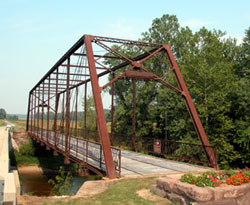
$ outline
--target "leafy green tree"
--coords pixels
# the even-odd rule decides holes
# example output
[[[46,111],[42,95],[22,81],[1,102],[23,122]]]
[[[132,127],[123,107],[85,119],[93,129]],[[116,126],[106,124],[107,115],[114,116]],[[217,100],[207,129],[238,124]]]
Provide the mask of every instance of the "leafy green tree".
[[[72,179],[72,175],[70,171],[66,172],[63,166],[60,166],[59,171],[59,175],[56,176],[54,180],[52,179],[51,178],[48,182],[52,187],[53,192],[57,195],[72,195],[71,188],[73,185]]]
[[[6,114],[7,116],[5,109],[1,108],[0,109],[0,119],[6,119]]]
[[[164,15],[160,18],[153,19],[151,28],[142,34],[142,40],[151,42],[155,42],[169,44],[176,58],[207,135],[211,144],[218,146],[219,161],[221,168],[226,168],[230,166],[237,166],[237,162],[242,158],[243,151],[239,151],[245,146],[249,147],[249,87],[249,29],[241,49],[236,43],[235,39],[225,38],[225,33],[216,30],[210,31],[205,28],[201,28],[198,32],[194,33],[187,27],[183,28],[179,25],[178,20],[176,16],[168,15]],[[199,141],[184,103],[180,96],[163,86],[151,81],[137,81],[136,132],[137,136],[146,136],[191,142],[199,142]],[[115,96],[116,100],[115,113],[115,131],[130,135],[132,124],[132,85],[131,80],[120,80],[115,82]],[[149,60],[144,66],[160,76],[169,68],[163,67],[159,61],[154,58]],[[119,51],[127,55],[136,54],[136,49],[127,48]],[[177,86],[174,75],[169,75],[167,79],[171,84]],[[118,60],[114,61],[108,60],[107,64],[114,66],[121,62]],[[249,156],[247,153],[243,161],[248,163]],[[248,153],[248,149],[243,149]],[[161,58],[164,56],[157,56]]]
[[[94,101],[93,96],[88,96],[87,99],[86,106],[87,104],[86,119],[86,123],[87,131],[95,131],[96,129],[96,115]],[[84,119],[84,113],[81,118],[80,124],[80,128],[81,127],[85,126],[83,125]],[[82,105],[84,109],[84,100],[83,98]]]
[[[217,145],[219,149],[219,160],[222,167],[227,167],[241,157],[232,145],[232,141],[235,130],[235,126],[230,115],[232,103],[229,99],[233,91],[236,87],[235,79],[236,77],[233,72],[235,65],[234,61],[235,57],[236,42],[232,39],[222,40],[225,34],[220,31],[209,31],[205,28],[200,29],[200,31],[194,33],[187,27],[181,29],[175,16],[163,15],[162,18],[153,20],[152,26],[147,32],[143,33],[143,39],[152,42],[157,42],[169,44],[173,51],[185,80],[209,139],[212,145]],[[193,126],[183,104],[180,99],[159,87],[158,91],[160,95],[157,105],[159,111],[158,116],[163,113],[167,112],[168,120],[166,129],[168,134],[168,139],[197,142],[197,137],[194,131]],[[169,102],[164,105],[164,99]],[[170,77],[169,82],[174,81]]]
[[[233,139],[233,143],[236,148],[241,156],[238,160],[237,164],[242,166],[246,166],[244,165],[250,166],[250,123],[249,125],[250,117],[250,27],[246,31],[246,35],[241,46],[238,51],[237,62],[238,63],[236,67],[235,72],[237,76],[237,87],[231,97],[233,104],[232,108],[231,115],[234,121],[235,127],[235,134]]]
[[[9,120],[17,121],[19,119],[17,115],[7,115],[6,119]]]

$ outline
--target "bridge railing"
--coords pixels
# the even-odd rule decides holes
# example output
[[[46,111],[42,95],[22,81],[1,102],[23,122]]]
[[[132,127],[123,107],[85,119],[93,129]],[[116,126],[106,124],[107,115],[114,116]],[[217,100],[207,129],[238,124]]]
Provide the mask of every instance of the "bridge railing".
[[[137,151],[142,151],[146,153],[150,153],[156,155],[164,156],[169,158],[173,158],[185,161],[190,162],[207,165],[213,167],[218,166],[210,163],[206,154],[205,149],[210,151],[214,153],[217,163],[217,146],[207,146],[199,144],[177,141],[161,139],[145,137],[138,137],[137,135],[136,140],[135,147]],[[131,150],[131,135],[130,137],[117,133],[119,134],[114,134],[112,138],[113,146],[123,147]]]
[[[72,155],[77,158],[81,158],[81,160],[93,166],[97,167],[101,170],[106,171],[105,163],[104,158],[103,151],[101,143],[79,138],[72,136],[69,137],[70,143],[69,151],[70,149],[70,155]],[[113,160],[115,164],[115,168],[120,177],[121,169],[121,151],[120,149],[115,147],[111,147],[112,157],[113,155]]]
[[[79,138],[74,136],[69,136],[68,141],[68,146],[66,151],[66,145],[65,136],[62,132],[57,132],[55,138],[55,132],[53,131],[43,129],[35,127],[32,131],[29,131],[29,135],[33,137],[38,139],[46,144],[50,147],[62,153],[67,154],[73,161],[86,163],[102,171],[106,172],[105,162],[101,143]],[[116,171],[119,177],[121,173],[121,150],[115,147],[111,147],[111,150]]]
[[[164,156],[176,158],[186,161],[194,162],[200,164],[205,164],[212,167],[216,167],[217,165],[218,164],[214,165],[210,163],[207,156],[206,155],[205,149],[210,151],[214,153],[216,158],[216,163],[217,161],[217,147],[209,146],[207,146],[199,144],[184,142],[170,140],[147,138],[143,137],[141,145],[143,150],[157,155],[162,155]]]

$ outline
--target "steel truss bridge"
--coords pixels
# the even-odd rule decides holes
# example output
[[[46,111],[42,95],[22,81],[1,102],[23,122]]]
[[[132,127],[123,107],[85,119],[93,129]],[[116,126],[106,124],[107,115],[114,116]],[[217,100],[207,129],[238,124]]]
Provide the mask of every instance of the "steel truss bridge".
[[[65,158],[65,163],[69,163],[70,160],[74,161],[91,170],[99,174],[105,173],[108,178],[115,178],[120,176],[121,170],[121,150],[110,145],[115,141],[114,124],[114,85],[117,80],[126,79],[132,79],[133,89],[133,106],[132,104],[133,115],[131,145],[132,150],[136,150],[136,115],[135,111],[136,105],[136,80],[151,80],[164,85],[168,88],[172,90],[183,98],[191,118],[198,137],[201,143],[200,147],[206,156],[206,163],[213,167],[217,167],[217,163],[216,154],[210,145],[198,115],[173,54],[169,46],[165,44],[127,40],[87,35],[85,35],[79,39],[31,90],[29,94],[27,129],[29,136],[47,147],[47,149],[54,149],[54,155],[61,153]],[[111,128],[108,130],[104,112],[102,97],[102,93],[108,87],[111,92]],[[96,125],[96,131],[94,135],[89,130],[88,118],[92,118],[87,113],[91,111],[94,111],[96,118],[92,120],[92,125]],[[165,72],[161,73],[157,72],[150,67],[150,59],[157,60]],[[170,75],[174,75],[176,81],[176,85],[170,84],[166,78]],[[93,96],[94,104],[94,109],[88,103],[88,96]],[[130,54],[122,52],[124,48],[131,50]],[[112,67],[107,66],[111,60],[115,65]],[[163,149],[158,152],[167,155]],[[161,142],[166,146],[171,142]],[[83,117],[79,117],[79,112],[83,113]]]

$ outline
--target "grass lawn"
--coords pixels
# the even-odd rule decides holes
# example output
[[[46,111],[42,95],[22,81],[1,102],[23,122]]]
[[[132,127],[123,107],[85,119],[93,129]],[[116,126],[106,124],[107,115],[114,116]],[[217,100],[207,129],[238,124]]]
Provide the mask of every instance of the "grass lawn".
[[[136,191],[144,189],[149,189],[150,185],[156,184],[156,177],[150,177],[148,178],[135,178],[125,179],[119,180],[110,185],[108,189],[102,193],[89,198],[80,198],[67,201],[60,201],[52,203],[44,203],[44,205],[54,204],[71,205],[78,205],[82,204],[91,205],[100,205],[121,204],[140,204],[147,205],[156,204],[157,202],[146,200],[137,195]],[[172,204],[174,203],[169,203]]]
[[[0,126],[6,126],[7,125],[5,121],[4,120],[0,120]]]
[[[9,122],[13,123],[15,125],[12,129],[12,131],[17,131],[20,129],[18,128],[22,128],[26,129],[26,120],[16,120],[18,121],[9,120]]]
[[[13,123],[20,127],[26,128],[26,120],[17,120],[19,121],[16,121]]]

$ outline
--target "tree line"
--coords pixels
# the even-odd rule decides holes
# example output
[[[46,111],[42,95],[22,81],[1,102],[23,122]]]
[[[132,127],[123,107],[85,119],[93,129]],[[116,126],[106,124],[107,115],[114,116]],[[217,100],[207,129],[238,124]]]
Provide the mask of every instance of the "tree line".
[[[17,115],[15,115],[7,114],[6,110],[4,108],[0,108],[0,119],[14,120],[15,121],[19,119]]]

